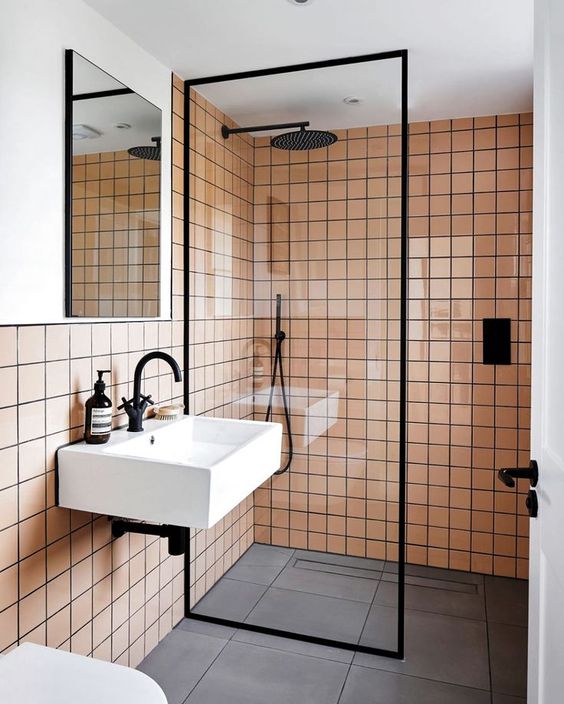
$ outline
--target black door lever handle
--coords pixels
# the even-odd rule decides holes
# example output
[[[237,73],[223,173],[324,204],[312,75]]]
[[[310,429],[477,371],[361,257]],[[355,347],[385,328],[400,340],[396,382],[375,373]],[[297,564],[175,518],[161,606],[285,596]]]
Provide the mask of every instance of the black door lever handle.
[[[525,478],[529,479],[531,487],[535,487],[537,484],[539,475],[537,462],[535,460],[531,460],[527,468],[518,468],[500,469],[498,473],[499,479],[508,487],[512,488],[516,486],[515,478]]]

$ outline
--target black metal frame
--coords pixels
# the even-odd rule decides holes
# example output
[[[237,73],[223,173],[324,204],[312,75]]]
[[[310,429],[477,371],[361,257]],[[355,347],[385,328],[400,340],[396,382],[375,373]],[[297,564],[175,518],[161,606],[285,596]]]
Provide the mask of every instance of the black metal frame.
[[[133,94],[134,92],[132,89],[125,87],[120,89],[112,89],[101,91],[91,92],[72,95],[72,100],[77,101],[95,99],[105,97],[113,97],[115,96]]]
[[[310,126],[310,121],[304,121],[302,122],[296,122],[277,124],[254,126],[246,127],[230,128],[225,125],[222,125],[221,132],[224,139],[228,139],[231,134],[240,134],[254,132],[267,131],[285,129],[299,128],[303,129]]]
[[[66,317],[72,317],[72,155],[73,147],[72,134],[73,112],[73,57],[74,51],[68,48],[65,52],[65,82],[64,86],[65,100],[65,120],[64,133],[65,153],[64,157],[65,179],[65,205],[65,272],[64,277],[65,285],[64,304]]]
[[[398,612],[397,651],[371,647],[250,624],[194,613],[190,608],[190,540],[185,555],[185,616],[192,619],[260,633],[359,652],[403,660],[405,651],[404,616],[405,602],[406,486],[406,447],[407,429],[406,425],[407,385],[407,296],[408,274],[408,50],[399,50],[372,54],[227,74],[188,80],[184,84],[184,113],[185,117],[184,142],[184,312],[185,335],[184,356],[184,389],[186,413],[189,413],[189,385],[188,380],[189,358],[188,330],[190,308],[189,303],[189,268],[190,264],[189,243],[190,213],[190,88],[200,85],[326,68],[392,59],[401,59],[401,223],[400,346],[399,477],[398,546]]]
[[[65,318],[72,318],[80,323],[81,316],[75,316],[72,312],[72,173],[73,139],[72,135],[73,119],[73,104],[77,101],[131,94],[135,94],[134,90],[127,87],[77,94],[73,94],[73,58],[75,54],[83,58],[81,54],[72,49],[66,49],[64,57],[64,98],[65,102],[64,111],[64,176],[65,180],[64,193],[64,216],[65,220],[64,229],[65,238],[64,251],[64,312]],[[150,320],[161,319],[162,301],[159,297],[159,314],[153,317],[139,316],[130,316],[135,319]],[[99,316],[100,321],[111,319],[118,320],[122,318],[111,316]],[[173,298],[171,274],[170,299],[171,318]],[[171,243],[170,266],[172,271],[173,250],[171,230]],[[138,96],[160,110],[162,119],[162,109],[142,96]],[[96,67],[116,81],[118,80],[99,67]],[[173,165],[171,159],[170,167],[172,180]],[[173,88],[171,86],[171,97]]]

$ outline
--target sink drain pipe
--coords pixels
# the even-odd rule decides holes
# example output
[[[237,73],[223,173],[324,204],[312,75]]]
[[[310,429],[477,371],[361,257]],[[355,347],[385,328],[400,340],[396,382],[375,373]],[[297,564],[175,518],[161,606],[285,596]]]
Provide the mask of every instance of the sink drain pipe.
[[[120,538],[128,532],[133,533],[156,536],[168,539],[168,551],[170,555],[181,555],[185,553],[187,544],[186,535],[187,529],[183,527],[164,524],[158,525],[122,520],[120,519],[111,518],[112,524],[112,534],[114,538]]]

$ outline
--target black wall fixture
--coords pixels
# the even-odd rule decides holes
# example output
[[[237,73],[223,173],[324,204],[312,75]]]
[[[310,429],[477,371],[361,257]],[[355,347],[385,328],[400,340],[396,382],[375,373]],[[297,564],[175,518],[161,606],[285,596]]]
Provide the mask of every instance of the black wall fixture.
[[[507,365],[511,364],[511,318],[487,318],[483,320],[483,363],[491,365]]]

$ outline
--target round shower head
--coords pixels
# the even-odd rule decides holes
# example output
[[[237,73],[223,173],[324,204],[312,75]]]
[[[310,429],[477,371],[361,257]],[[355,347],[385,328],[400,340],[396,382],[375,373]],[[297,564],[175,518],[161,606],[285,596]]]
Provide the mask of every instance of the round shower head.
[[[161,157],[161,137],[153,137],[151,141],[155,143],[154,145],[137,146],[128,149],[128,153],[132,156],[140,159],[160,161]]]
[[[285,133],[271,138],[271,146],[275,148],[286,150],[312,150],[327,147],[335,143],[338,139],[334,133],[326,131],[309,129],[303,127],[299,130]]]

